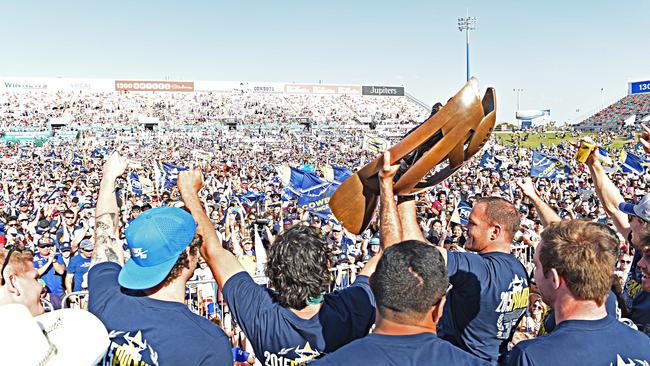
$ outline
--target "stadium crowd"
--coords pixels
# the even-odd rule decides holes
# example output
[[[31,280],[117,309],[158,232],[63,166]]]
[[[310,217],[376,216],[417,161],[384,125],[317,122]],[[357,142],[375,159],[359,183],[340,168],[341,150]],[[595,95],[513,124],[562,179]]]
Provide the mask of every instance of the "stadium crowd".
[[[369,119],[378,123],[413,122],[421,121],[427,114],[426,110],[406,97],[384,97],[353,95],[329,95],[266,93],[241,90],[231,92],[157,93],[118,92],[44,92],[32,91],[19,93],[11,92],[0,92],[0,131],[22,127],[45,126],[50,119],[70,116],[70,124],[83,127],[93,125],[110,125],[139,126],[138,116],[146,116],[159,119],[162,123],[170,126],[208,124],[232,117],[243,123],[256,125],[269,124],[287,125],[294,118],[310,118],[312,123],[322,123],[356,125],[359,121]]]
[[[381,192],[378,212],[367,230],[358,236],[350,233],[332,216],[301,204],[290,179],[282,172],[286,165],[327,179],[329,167],[345,167],[354,172],[376,155],[364,148],[364,133],[356,131],[143,131],[137,130],[109,133],[87,131],[74,141],[25,145],[6,143],[0,162],[0,237],[2,272],[1,304],[22,303],[35,315],[65,307],[83,307],[99,318],[111,334],[102,365],[333,364],[450,364],[571,365],[649,364],[650,360],[650,198],[650,175],[644,171],[612,170],[604,151],[595,149],[585,163],[574,161],[575,147],[566,141],[537,149],[491,142],[455,174],[428,191],[411,197],[395,197],[392,185],[398,167],[385,163],[378,175]],[[320,102],[300,97],[277,100],[262,95],[175,95],[151,97],[121,94],[112,96],[94,95],[68,102],[73,96],[58,95],[46,105],[71,110],[74,122],[131,123],[130,114],[149,109],[162,119],[181,121],[191,115],[243,115],[276,121],[292,113],[337,121],[359,114],[406,120],[417,117],[399,105],[366,105],[353,98],[320,97]],[[11,102],[20,117],[2,117],[4,127],[54,115],[43,111],[37,94],[34,99]],[[535,153],[561,160],[547,166],[545,177],[530,178],[536,164]],[[643,150],[650,133],[644,129],[638,142]],[[594,143],[603,145],[608,136],[600,136]],[[342,102],[349,108],[340,115]]]

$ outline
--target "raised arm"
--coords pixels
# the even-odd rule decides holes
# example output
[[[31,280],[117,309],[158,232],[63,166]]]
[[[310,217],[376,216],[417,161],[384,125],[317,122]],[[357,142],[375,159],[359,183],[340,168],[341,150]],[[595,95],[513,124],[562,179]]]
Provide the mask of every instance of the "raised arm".
[[[597,150],[593,150],[586,163],[589,168],[594,184],[596,193],[606,212],[613,221],[618,231],[622,234],[624,238],[627,238],[630,232],[630,225],[626,214],[619,210],[619,206],[624,200],[619,190],[607,175],[597,156]]]
[[[92,254],[91,265],[92,266],[98,263],[109,261],[124,265],[125,260],[123,251],[119,238],[119,210],[117,204],[115,193],[115,180],[125,172],[127,165],[127,160],[115,150],[110,156],[104,165],[102,178],[95,211],[95,247]]]
[[[397,202],[397,206],[400,220],[402,227],[402,240],[416,240],[424,242],[427,242],[418,224],[416,209],[416,202],[414,196],[399,196]]]
[[[383,155],[383,165],[378,174],[380,185],[380,232],[382,249],[385,249],[394,244],[402,241],[402,228],[398,212],[393,189],[393,179],[400,166],[390,164],[390,153],[387,149]]]
[[[178,176],[178,184],[183,201],[197,223],[197,233],[202,236],[203,243],[200,249],[201,254],[210,268],[220,288],[223,288],[226,282],[234,275],[245,270],[233,254],[223,248],[211,222],[202,207],[198,194],[203,185],[203,177],[200,169],[193,169],[180,172]]]
[[[544,227],[546,227],[553,223],[561,221],[560,216],[541,198],[533,185],[531,178],[525,178],[516,180],[517,185],[521,190],[524,195],[529,198],[534,205],[539,215],[541,220]]]

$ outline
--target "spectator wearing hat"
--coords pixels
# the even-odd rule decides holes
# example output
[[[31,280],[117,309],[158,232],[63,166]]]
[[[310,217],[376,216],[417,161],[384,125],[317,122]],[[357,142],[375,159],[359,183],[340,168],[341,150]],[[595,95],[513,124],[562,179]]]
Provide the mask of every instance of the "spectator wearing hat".
[[[92,254],[94,247],[93,241],[89,239],[83,239],[79,245],[78,254],[71,258],[67,267],[67,271],[65,279],[66,293],[82,291],[82,283],[84,275],[87,273],[90,267]]]
[[[379,237],[373,237],[368,241],[367,246],[367,250],[365,255],[363,258],[362,262],[367,262],[372,258],[377,255],[381,252],[381,245]]]
[[[337,223],[332,226],[331,234],[328,237],[328,242],[330,246],[334,251],[337,255],[339,252],[348,253],[348,246],[354,246],[354,241],[345,235],[344,229],[341,224]]]
[[[250,236],[244,236],[241,241],[241,250],[237,255],[237,259],[248,273],[252,276],[255,276],[257,273],[257,264],[253,242]]]
[[[61,242],[59,245],[59,251],[63,259],[64,263],[66,266],[66,271],[68,271],[68,266],[70,261],[72,257],[72,245],[71,243],[66,241],[67,242]]]
[[[167,206],[147,210],[131,223],[126,231],[126,242],[131,255],[126,264],[121,243],[118,238],[119,226],[119,213],[115,193],[115,180],[126,171],[127,161],[115,151],[105,162],[96,211],[95,246],[91,259],[91,268],[88,274],[89,303],[87,308],[102,321],[111,335],[111,342],[102,364],[117,364],[136,359],[142,364],[197,365],[221,365],[232,364],[231,348],[225,333],[213,323],[191,312],[183,302],[186,284],[197,266],[202,238],[196,235],[196,224],[191,215],[181,209]]]
[[[62,256],[56,250],[54,240],[49,237],[41,237],[38,242],[37,247],[37,251],[33,259],[33,264],[37,271],[40,278],[45,282],[49,296],[50,301],[55,309],[61,309],[61,301],[64,294],[63,280],[66,269]]]

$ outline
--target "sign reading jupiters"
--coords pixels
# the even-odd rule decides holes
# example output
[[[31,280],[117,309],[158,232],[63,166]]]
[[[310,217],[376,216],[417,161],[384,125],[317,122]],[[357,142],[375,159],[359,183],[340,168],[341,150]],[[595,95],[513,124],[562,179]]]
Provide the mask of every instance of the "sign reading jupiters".
[[[404,87],[380,86],[362,86],[362,94],[372,96],[404,96]]]

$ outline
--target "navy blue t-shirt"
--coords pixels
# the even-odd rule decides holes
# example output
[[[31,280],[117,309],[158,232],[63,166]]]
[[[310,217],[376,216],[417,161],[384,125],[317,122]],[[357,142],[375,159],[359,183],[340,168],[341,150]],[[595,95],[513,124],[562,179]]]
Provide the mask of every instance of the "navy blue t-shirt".
[[[62,296],[64,292],[63,284],[64,276],[56,273],[54,267],[54,262],[65,265],[63,258],[60,253],[56,253],[55,258],[53,262],[46,271],[40,278],[44,281],[50,293],[55,295]],[[44,266],[48,261],[47,257],[43,257],[38,253],[36,253],[33,258],[33,263],[35,268],[38,269]]]
[[[620,322],[610,316],[597,320],[572,320],[564,321],[557,325],[554,331],[549,335],[519,342],[510,353],[507,364],[511,366],[548,365],[563,366],[587,365],[591,366],[630,365],[647,365],[650,360],[650,338]]]
[[[233,365],[233,359],[230,341],[222,330],[210,321],[191,312],[186,305],[178,302],[156,300],[145,296],[140,292],[131,291],[120,287],[117,278],[121,268],[117,263],[107,262],[98,264],[91,268],[88,275],[89,295],[88,310],[99,318],[108,330],[111,344],[99,365]]]
[[[265,365],[283,365],[305,363],[316,358],[325,353],[329,353],[356,339],[366,336],[375,320],[375,302],[366,276],[358,276],[354,284],[346,289],[326,294],[319,313],[310,319],[302,319],[290,310],[275,301],[272,291],[256,284],[247,272],[239,272],[230,278],[224,285],[223,296],[237,321],[252,344],[256,357]]]
[[[628,316],[637,326],[639,330],[650,336],[650,294],[642,289],[642,275],[641,270],[638,266],[638,262],[642,257],[642,252],[636,248],[631,267],[623,289],[623,295],[628,311]]]
[[[607,298],[605,303],[606,311],[608,315],[618,319],[620,318],[620,312],[618,306],[618,302],[615,291],[611,290]],[[554,309],[551,309],[545,316],[543,323],[543,327],[540,329],[539,336],[550,334],[556,327],[555,318],[555,314]]]
[[[328,355],[310,364],[315,366],[330,365],[364,365],[381,366],[386,365],[397,366],[420,365],[491,365],[486,361],[478,358],[440,339],[434,333],[422,333],[411,335],[394,335],[372,334],[355,341]]]
[[[498,252],[487,253],[479,255],[474,253],[449,251],[447,264],[450,282],[453,286],[448,294],[442,317],[438,325],[438,335],[443,339],[485,360],[496,363],[499,359],[503,360],[507,351],[507,346],[521,317],[525,314],[528,304],[529,290],[527,274],[523,266],[514,255]]]
[[[90,268],[91,258],[86,258],[79,254],[70,259],[66,270],[67,274],[73,274],[73,291],[82,291],[82,283],[84,274],[88,272],[89,268]]]

